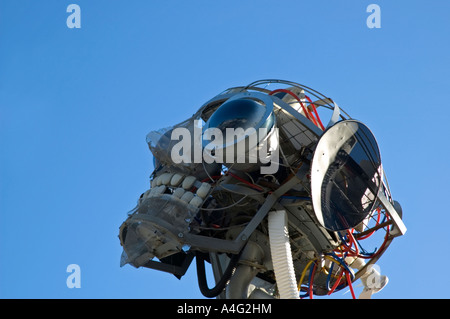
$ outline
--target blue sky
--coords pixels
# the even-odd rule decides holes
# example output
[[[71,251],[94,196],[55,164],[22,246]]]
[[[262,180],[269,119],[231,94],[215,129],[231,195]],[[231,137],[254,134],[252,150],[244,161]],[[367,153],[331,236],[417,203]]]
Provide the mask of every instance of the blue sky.
[[[210,1],[202,0],[182,1],[2,0],[0,7],[0,298],[203,298],[197,286],[194,263],[182,279],[154,270],[119,267],[121,249],[118,238],[119,227],[139,195],[149,187],[152,159],[144,138],[149,131],[177,123],[193,114],[204,102],[229,87],[247,84],[258,79],[277,78],[299,82],[330,96],[352,116],[368,125],[376,136],[393,196],[402,204],[407,233],[395,241],[377,264],[390,280],[388,286],[373,298],[449,298],[447,273],[443,272],[449,263],[450,215],[444,199],[449,196],[449,109],[446,105],[449,82],[450,26],[448,20],[450,5],[447,1],[324,0],[318,1]],[[67,6],[73,2],[81,7],[81,29],[71,29],[66,26]],[[373,2],[381,7],[381,29],[368,29],[366,7]],[[68,289],[66,266],[77,263],[81,269],[81,288]],[[336,298],[351,298],[338,292]]]

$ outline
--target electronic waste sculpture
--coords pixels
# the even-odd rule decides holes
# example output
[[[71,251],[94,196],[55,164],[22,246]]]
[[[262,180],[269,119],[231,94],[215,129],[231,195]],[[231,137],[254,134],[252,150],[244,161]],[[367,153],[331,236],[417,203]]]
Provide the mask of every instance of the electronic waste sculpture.
[[[330,98],[304,85],[284,80],[261,80],[242,87],[233,87],[209,100],[190,118],[175,126],[151,132],[147,135],[147,143],[154,157],[154,170],[150,177],[151,187],[140,196],[137,204],[120,227],[119,237],[123,250],[120,266],[128,264],[172,273],[180,279],[195,258],[200,292],[207,298],[310,298],[346,289],[356,298],[353,285],[359,278],[364,288],[358,298],[369,298],[384,287],[388,281],[375,264],[394,239],[406,233],[400,204],[392,198],[376,139],[366,125],[352,118]],[[212,266],[215,282],[207,283],[204,264]],[[321,120],[329,117],[327,124]]]

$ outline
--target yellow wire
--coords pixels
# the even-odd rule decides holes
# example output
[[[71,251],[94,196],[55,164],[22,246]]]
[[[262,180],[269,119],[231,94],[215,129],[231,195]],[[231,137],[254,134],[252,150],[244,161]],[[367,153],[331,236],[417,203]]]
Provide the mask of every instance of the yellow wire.
[[[328,268],[324,266],[320,271],[326,274],[327,275],[329,275],[330,268]],[[331,277],[336,278],[340,277],[332,273],[331,276]]]
[[[339,265],[339,267],[343,267],[341,265],[337,260],[330,256],[326,255],[324,257],[329,260]]]
[[[305,276],[307,270],[316,259],[313,259],[309,261],[302,272],[301,277],[298,283],[298,291],[300,291],[301,287],[301,285]]]
[[[310,260],[305,267],[302,272],[300,279],[298,283],[298,290],[300,293],[302,283],[306,274],[306,272],[309,268],[313,262],[314,262],[319,259],[317,258]],[[338,268],[342,268],[342,266],[337,260],[330,256],[326,255],[325,254],[324,258],[329,260],[335,263],[340,267]],[[337,278],[340,277],[333,274],[332,275],[333,278]],[[322,267],[321,272],[323,269]]]

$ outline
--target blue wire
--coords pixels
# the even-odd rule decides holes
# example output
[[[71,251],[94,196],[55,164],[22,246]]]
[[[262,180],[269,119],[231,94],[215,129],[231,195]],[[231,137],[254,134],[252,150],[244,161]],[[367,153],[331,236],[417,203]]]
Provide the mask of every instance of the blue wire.
[[[330,282],[331,276],[333,269],[335,263],[332,263],[328,273],[327,278],[326,284],[327,290],[328,292],[331,288],[329,284],[331,283]]]
[[[370,256],[374,255],[378,248],[376,246],[375,250],[371,253],[367,252],[362,246],[356,238],[355,237],[356,244],[357,242],[359,249],[360,247],[360,254],[366,256]]]
[[[360,249],[360,254],[366,256],[370,256],[374,254],[376,252],[377,248],[375,248],[374,252],[370,253],[366,252],[368,251],[364,249],[356,238],[355,239],[355,240],[357,244]],[[351,247],[347,245],[347,235],[344,236],[340,235],[339,235],[340,238],[343,243],[346,247],[350,248]]]
[[[340,258],[332,252],[329,254],[325,254],[332,257],[349,273],[351,277],[351,280],[353,280],[355,275],[354,274],[354,273],[348,266],[345,262],[345,261]],[[335,289],[334,292],[339,291],[346,287],[347,287],[348,283],[346,284],[342,284]],[[327,279],[327,287],[329,291],[329,286],[328,277]],[[331,274],[331,269],[330,272],[328,276],[332,275]]]
[[[352,278],[352,281],[354,278],[354,274],[353,270],[351,270],[345,262],[345,261],[338,257],[334,252],[330,252],[330,254],[326,254],[334,258],[345,270],[349,272]]]
[[[308,293],[310,288],[313,291],[312,287],[313,283],[313,277],[312,279],[313,270],[316,265],[316,264],[317,263],[313,262],[310,267],[309,280],[309,282]],[[309,293],[308,294],[309,296]]]
[[[315,262],[313,262],[310,267],[309,272],[309,280],[308,278],[309,283],[308,288],[305,294],[301,295],[300,296],[301,299],[305,298],[309,296],[309,286],[313,283],[311,282],[312,276],[312,272],[313,272],[312,270],[315,265]]]

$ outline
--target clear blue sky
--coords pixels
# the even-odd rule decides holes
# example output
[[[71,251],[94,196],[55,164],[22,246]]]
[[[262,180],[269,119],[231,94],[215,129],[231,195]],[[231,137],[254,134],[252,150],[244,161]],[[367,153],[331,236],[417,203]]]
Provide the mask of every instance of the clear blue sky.
[[[153,270],[119,266],[121,250],[118,238],[119,227],[139,195],[149,187],[152,159],[144,138],[149,131],[176,123],[190,116],[206,101],[227,88],[266,78],[279,78],[302,83],[332,97],[353,117],[366,123],[376,135],[393,196],[402,204],[408,234],[395,240],[378,264],[390,280],[388,286],[373,298],[449,298],[447,266],[450,262],[450,210],[444,201],[450,196],[449,177],[450,146],[448,129],[450,110],[447,104],[449,88],[450,4],[446,1],[329,0],[313,1],[219,1],[193,0],[189,1],[23,0],[1,0],[0,10],[0,298],[203,298],[197,286],[194,263],[180,281],[172,275]],[[68,29],[66,7],[73,2],[81,7],[81,29]],[[368,29],[366,7],[373,2],[381,7],[381,29]],[[68,289],[66,266],[77,263],[81,268],[81,288]],[[339,291],[336,297],[351,298]]]

